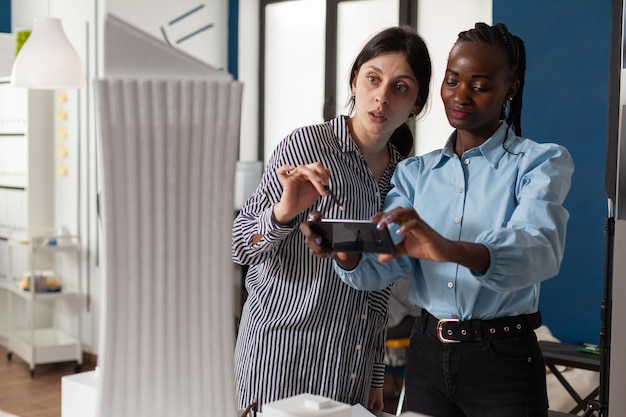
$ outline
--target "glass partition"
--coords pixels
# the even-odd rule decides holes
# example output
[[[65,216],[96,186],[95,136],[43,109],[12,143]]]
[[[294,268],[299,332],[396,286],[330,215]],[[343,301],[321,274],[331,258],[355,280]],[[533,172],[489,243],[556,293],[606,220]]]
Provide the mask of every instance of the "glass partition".
[[[298,0],[281,2],[270,4],[265,9],[265,70],[264,99],[264,158],[266,163],[277,143],[294,129],[303,125],[323,122],[324,82],[325,8],[320,0]]]

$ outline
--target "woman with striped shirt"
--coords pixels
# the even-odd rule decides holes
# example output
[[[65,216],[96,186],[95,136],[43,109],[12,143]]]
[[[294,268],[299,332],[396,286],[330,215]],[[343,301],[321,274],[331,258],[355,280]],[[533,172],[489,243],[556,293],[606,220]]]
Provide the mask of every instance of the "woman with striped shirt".
[[[298,227],[314,209],[329,218],[366,219],[381,210],[396,165],[411,150],[412,142],[402,147],[391,135],[410,118],[420,113],[427,102],[431,75],[431,62],[425,43],[411,28],[391,27],[377,34],[367,43],[356,58],[350,73],[350,116],[340,116],[321,124],[297,129],[281,141],[273,152],[257,190],[243,206],[233,225],[233,260],[249,267],[245,282],[248,295],[242,314],[235,354],[238,406],[242,409],[255,398],[261,404],[304,393],[320,395],[349,404],[360,403],[372,409],[383,409],[384,345],[389,291],[358,291],[344,284],[337,278],[331,259],[321,259],[310,254]],[[330,187],[341,203],[340,207],[329,195],[326,186]]]

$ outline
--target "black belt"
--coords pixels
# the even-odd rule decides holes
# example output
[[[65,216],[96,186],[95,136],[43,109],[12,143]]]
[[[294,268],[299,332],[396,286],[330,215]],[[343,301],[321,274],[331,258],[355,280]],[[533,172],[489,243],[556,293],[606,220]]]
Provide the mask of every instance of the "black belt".
[[[421,323],[424,329],[434,332],[442,343],[454,343],[504,339],[508,338],[528,336],[537,328],[541,326],[542,320],[540,312],[515,316],[511,316],[487,320],[475,320],[461,321],[457,319],[439,319],[424,310],[421,317]]]

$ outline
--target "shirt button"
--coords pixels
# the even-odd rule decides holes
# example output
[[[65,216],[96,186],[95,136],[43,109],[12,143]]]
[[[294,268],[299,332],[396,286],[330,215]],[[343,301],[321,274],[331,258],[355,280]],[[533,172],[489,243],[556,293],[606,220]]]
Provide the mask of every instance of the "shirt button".
[[[356,379],[356,375],[354,372],[352,375],[351,373],[351,378],[354,379]]]
[[[359,344],[356,345],[356,350],[360,350],[361,349],[361,345]]]
[[[447,285],[448,288],[452,289],[454,287],[454,283],[452,282],[448,282]]]
[[[464,187],[463,189],[462,187],[458,189],[459,194],[460,193],[463,193],[464,191]]]
[[[462,162],[466,165],[469,165],[470,161],[469,159],[466,159]]]
[[[458,217],[454,219],[454,222],[457,224],[461,223],[460,222],[460,217],[459,219]]]
[[[367,316],[366,314],[362,314],[361,317],[362,320],[366,320]]]
[[[375,196],[378,197],[382,196],[381,195],[380,192],[376,191],[378,192],[375,192]]]

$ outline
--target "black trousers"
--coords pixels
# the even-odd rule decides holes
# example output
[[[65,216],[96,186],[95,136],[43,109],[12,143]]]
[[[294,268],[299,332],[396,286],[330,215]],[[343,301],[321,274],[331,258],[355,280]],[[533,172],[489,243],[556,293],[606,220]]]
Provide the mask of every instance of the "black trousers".
[[[442,343],[436,333],[436,323],[428,323],[426,317],[437,320],[425,313],[414,322],[406,367],[406,398],[408,410],[436,417],[546,417],[548,408],[545,366],[541,350],[532,330],[526,335],[497,340],[454,343]]]

